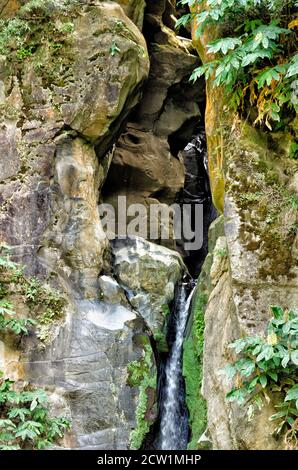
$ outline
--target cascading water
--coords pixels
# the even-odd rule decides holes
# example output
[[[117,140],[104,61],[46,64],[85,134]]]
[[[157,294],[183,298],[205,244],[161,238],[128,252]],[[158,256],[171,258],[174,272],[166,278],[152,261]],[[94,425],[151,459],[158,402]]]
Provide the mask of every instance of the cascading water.
[[[188,438],[188,417],[185,409],[184,398],[182,394],[184,390],[181,385],[182,377],[182,349],[185,329],[194,288],[187,297],[187,291],[188,283],[183,283],[180,287],[177,295],[176,312],[176,336],[172,348],[166,364],[165,371],[164,396],[161,408],[161,418],[159,444],[160,449],[165,450],[173,450],[186,449]]]
[[[183,340],[194,290],[194,280],[180,285],[176,292],[174,306],[168,328],[168,337],[170,348],[169,356],[161,358],[159,386],[159,426],[153,448],[165,450],[183,450],[187,448],[189,434],[188,413],[185,401],[185,390],[182,369]],[[201,267],[208,252],[208,231],[210,224],[216,217],[216,212],[212,204],[210,187],[207,166],[207,155],[205,134],[201,131],[186,147],[182,153],[184,160],[186,177],[184,188],[179,196],[178,203],[196,205],[194,204],[203,204],[203,245],[199,250],[190,252],[184,249],[184,240],[178,240],[177,247],[183,257],[191,275],[196,278],[199,274]]]

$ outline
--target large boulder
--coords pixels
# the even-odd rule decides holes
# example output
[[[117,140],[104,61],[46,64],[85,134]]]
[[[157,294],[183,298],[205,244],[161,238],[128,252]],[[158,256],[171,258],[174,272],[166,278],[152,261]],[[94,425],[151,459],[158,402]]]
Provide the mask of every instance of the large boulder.
[[[101,233],[101,228],[96,207],[100,188],[109,166],[110,158],[103,158],[100,163],[96,155],[104,155],[126,115],[139,98],[140,86],[148,73],[149,62],[144,38],[137,27],[125,14],[120,5],[114,2],[88,2],[77,11],[75,5],[69,11],[70,29],[65,32],[63,26],[65,18],[57,5],[50,15],[42,10],[36,22],[34,38],[29,35],[24,46],[35,48],[21,63],[14,49],[7,49],[7,57],[1,55],[0,66],[0,92],[1,147],[2,153],[1,166],[0,200],[2,204],[0,212],[0,238],[12,246],[15,258],[26,264],[31,273],[45,275],[48,269],[61,272],[66,281],[77,276],[72,270],[84,269],[92,284],[104,264],[103,258],[107,244]],[[22,21],[31,27],[30,16],[23,14]],[[85,253],[79,254],[81,247]]]
[[[136,313],[124,306],[95,301],[81,300],[70,307],[64,325],[60,327],[58,335],[44,351],[36,351],[36,345],[32,339],[26,342],[26,350],[18,359],[19,366],[23,369],[26,379],[47,390],[54,410],[70,418],[72,425],[71,431],[63,442],[63,446],[82,450],[93,449],[128,449],[131,430],[135,427],[135,411],[138,399],[138,387],[129,387],[127,366],[133,361],[141,361],[144,355],[145,325]],[[155,370],[154,356],[151,355],[152,370]]]
[[[180,256],[177,252],[168,249],[149,242],[139,237],[123,240],[116,240],[113,244],[114,266],[116,275],[120,283],[126,292],[130,303],[142,316],[150,329],[154,334],[161,331],[164,325],[169,305],[174,297],[175,287],[178,281],[181,280],[186,269]]]

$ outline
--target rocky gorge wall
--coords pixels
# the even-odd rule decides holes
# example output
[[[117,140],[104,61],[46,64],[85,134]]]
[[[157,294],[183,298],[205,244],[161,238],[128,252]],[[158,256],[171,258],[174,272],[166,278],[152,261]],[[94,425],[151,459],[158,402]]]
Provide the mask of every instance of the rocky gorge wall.
[[[118,195],[126,195],[129,202],[141,202],[149,205],[153,202],[172,203],[184,183],[184,166],[178,152],[188,140],[196,127],[204,97],[204,89],[195,89],[188,84],[188,77],[199,58],[190,53],[190,40],[176,38],[169,12],[170,2],[159,2],[147,8],[145,22],[150,33],[146,42],[141,32],[145,9],[144,1],[85,1],[46,2],[39,8],[30,7],[30,2],[0,2],[2,19],[20,18],[18,43],[8,35],[6,48],[1,56],[0,77],[1,120],[0,243],[10,247],[10,258],[24,267],[31,288],[37,277],[50,297],[53,288],[61,298],[61,309],[41,314],[41,302],[35,297],[30,304],[28,291],[17,287],[14,282],[5,284],[5,297],[12,301],[18,316],[33,316],[38,325],[18,344],[1,335],[0,364],[5,375],[18,382],[25,380],[47,391],[54,411],[70,418],[72,428],[59,445],[79,449],[122,449],[139,447],[157,415],[156,392],[156,355],[164,343],[166,315],[174,296],[174,288],[186,269],[177,251],[139,239],[129,242],[109,243],[104,234],[98,212],[98,204],[103,201],[116,205]],[[134,365],[142,370],[137,381],[131,379]]]
[[[141,0],[100,1],[83,0],[66,2],[59,8],[49,2],[51,8],[21,13],[20,39],[6,38],[6,49],[0,53],[0,242],[11,247],[11,258],[25,267],[26,278],[37,277],[49,294],[56,289],[63,300],[58,311],[45,317],[40,302],[28,303],[28,292],[6,283],[6,295],[14,304],[18,316],[35,316],[38,325],[19,344],[0,333],[0,370],[16,381],[28,381],[47,390],[54,411],[66,415],[73,425],[59,446],[78,449],[117,449],[138,448],[157,419],[157,368],[160,352],[167,352],[166,335],[167,315],[174,297],[175,287],[187,271],[174,239],[146,241],[142,238],[109,242],[105,237],[98,212],[98,203],[105,202],[117,208],[117,197],[126,195],[128,203],[142,203],[148,207],[156,202],[171,205],[184,185],[185,173],[182,150],[203,123],[206,97],[206,134],[213,201],[221,217],[214,222],[209,232],[209,253],[202,268],[185,339],[183,364],[190,429],[190,448],[212,445],[216,449],[276,449],[284,446],[271,437],[270,404],[249,425],[242,409],[224,399],[230,385],[218,371],[231,360],[228,344],[242,334],[262,332],[269,317],[269,305],[277,303],[285,308],[297,306],[297,207],[293,202],[298,192],[296,162],[291,157],[290,147],[297,136],[297,122],[293,120],[291,133],[267,136],[223,110],[221,96],[208,85],[201,82],[192,87],[187,79],[199,61],[190,39],[179,37],[174,31],[175,2],[171,0],[148,2]],[[14,19],[26,1],[0,0],[0,17]],[[203,62],[206,37],[196,46]]]
[[[192,313],[193,325],[189,325],[184,353],[186,389],[191,405],[192,446],[210,446],[210,438],[214,449],[283,449],[287,447],[283,437],[277,438],[272,435],[276,424],[268,419],[276,412],[272,398],[251,421],[247,420],[245,408],[226,400],[226,395],[231,389],[231,381],[220,371],[235,359],[228,344],[244,336],[263,335],[268,321],[271,317],[270,305],[278,305],[285,309],[298,309],[297,233],[297,163],[291,150],[297,141],[297,116],[291,117],[286,132],[264,132],[251,126],[248,119],[242,120],[227,109],[224,103],[222,90],[212,86],[212,77],[206,82],[206,132],[208,147],[209,170],[214,204],[222,216],[212,224],[209,234],[209,252],[200,275]],[[193,38],[203,64],[207,59],[207,45],[216,37],[214,29],[208,27],[199,39],[193,24]],[[202,384],[202,395],[195,395],[189,360],[198,357],[196,385]],[[207,414],[206,419],[207,432],[202,435],[202,423],[205,414],[197,411],[204,408],[204,397],[206,401]],[[205,324],[204,333],[195,326],[201,323]],[[200,377],[199,371],[202,364],[204,368]]]

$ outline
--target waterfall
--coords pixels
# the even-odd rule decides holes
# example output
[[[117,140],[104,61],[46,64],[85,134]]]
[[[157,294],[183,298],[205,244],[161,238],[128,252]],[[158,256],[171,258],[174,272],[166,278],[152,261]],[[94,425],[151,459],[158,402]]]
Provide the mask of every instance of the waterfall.
[[[194,288],[187,297],[187,289],[188,283],[183,283],[180,287],[177,295],[176,312],[175,339],[165,366],[165,373],[164,396],[161,405],[160,441],[159,446],[162,450],[173,450],[186,449],[188,438],[188,419],[187,415],[184,404],[184,388],[181,384],[182,380],[182,353],[184,334]]]
[[[192,296],[194,291],[193,280],[188,283],[182,283],[176,291],[174,304],[168,324],[168,333],[167,337],[170,348],[169,356],[161,356],[158,391],[159,399],[159,421],[152,447],[147,448],[167,450],[186,450],[189,434],[188,413],[185,401],[185,387],[182,372],[182,364],[183,342]],[[203,244],[201,248],[195,251],[187,251],[184,246],[184,240],[177,240],[177,248],[183,258],[191,276],[196,279],[199,275],[202,265],[208,252],[208,231],[210,224],[216,217],[216,212],[212,203],[208,172],[206,142],[203,130],[187,145],[182,153],[185,167],[185,182],[184,187],[178,198],[178,204],[203,204]]]

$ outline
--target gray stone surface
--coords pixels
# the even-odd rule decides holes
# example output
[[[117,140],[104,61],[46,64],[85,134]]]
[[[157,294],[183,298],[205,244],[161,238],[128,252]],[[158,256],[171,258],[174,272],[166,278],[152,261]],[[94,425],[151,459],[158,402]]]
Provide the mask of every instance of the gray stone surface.
[[[72,432],[65,438],[64,445],[82,449],[128,449],[130,431],[135,425],[134,413],[137,396],[137,389],[132,389],[127,384],[127,363],[141,358],[143,354],[142,346],[138,346],[136,339],[139,334],[143,334],[145,324],[133,312],[121,306],[113,306],[98,302],[84,300],[77,303],[69,313],[55,340],[44,352],[37,352],[34,339],[28,340],[26,349],[20,361],[24,368],[26,377],[38,385],[45,387],[50,392],[56,411],[60,411],[69,416],[72,422]],[[56,406],[58,391],[61,407]]]
[[[115,271],[121,285],[126,291],[129,300],[132,306],[142,315],[150,329],[154,332],[161,331],[165,321],[165,310],[173,299],[175,286],[183,276],[186,270],[182,259],[178,253],[165,247],[159,246],[138,237],[132,239],[118,240],[113,244],[113,250]]]

